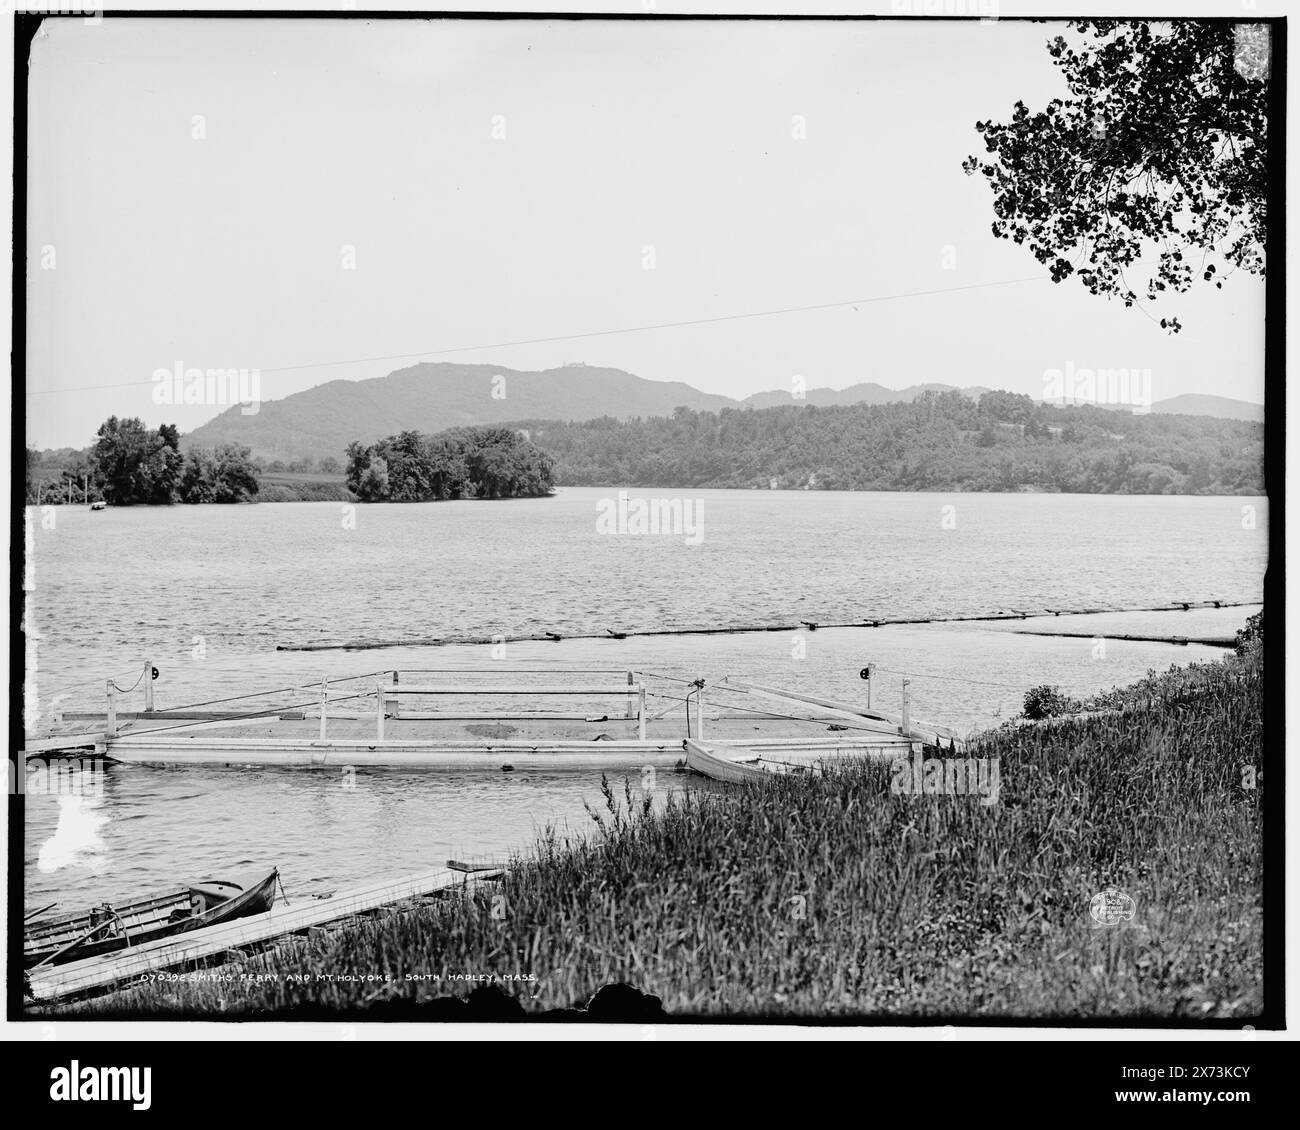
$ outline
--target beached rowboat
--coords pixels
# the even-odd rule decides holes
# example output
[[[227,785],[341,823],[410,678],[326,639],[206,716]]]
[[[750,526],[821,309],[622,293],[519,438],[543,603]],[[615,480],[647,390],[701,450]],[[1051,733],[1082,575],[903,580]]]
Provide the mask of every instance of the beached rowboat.
[[[85,914],[31,925],[24,932],[24,967],[55,964],[82,959],[266,911],[272,907],[279,870],[273,869],[244,878],[225,880],[204,880],[182,890],[115,908],[105,903]]]
[[[803,765],[762,756],[750,750],[737,750],[724,753],[717,748],[703,745],[693,739],[684,741],[687,768],[699,774],[725,783],[741,783],[766,780],[775,775],[799,774],[816,776],[821,770],[815,765]]]

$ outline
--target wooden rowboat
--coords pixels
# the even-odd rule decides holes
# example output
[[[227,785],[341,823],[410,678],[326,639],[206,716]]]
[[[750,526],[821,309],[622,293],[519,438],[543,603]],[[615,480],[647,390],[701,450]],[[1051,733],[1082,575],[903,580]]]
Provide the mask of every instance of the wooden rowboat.
[[[114,908],[105,903],[84,914],[27,926],[24,937],[24,967],[59,964],[125,949],[131,946],[270,910],[274,899],[279,870],[274,868],[245,878],[202,881],[179,891]]]
[[[803,765],[767,758],[748,750],[737,751],[729,756],[716,748],[703,745],[693,739],[685,739],[686,767],[699,774],[717,781],[736,784],[769,780],[775,775],[798,774],[815,775],[819,773],[818,766]]]

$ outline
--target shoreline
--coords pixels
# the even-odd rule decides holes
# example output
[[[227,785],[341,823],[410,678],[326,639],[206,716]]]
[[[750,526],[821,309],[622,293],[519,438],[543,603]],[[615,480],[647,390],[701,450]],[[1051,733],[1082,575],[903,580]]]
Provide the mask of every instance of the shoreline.
[[[589,810],[596,836],[562,840],[543,834],[494,889],[341,927],[292,948],[240,961],[238,982],[166,982],[61,1007],[42,1007],[40,1014],[96,1019],[183,1015],[281,1019],[388,1008],[431,1020],[448,990],[489,982],[532,1018],[581,1007],[599,988],[620,982],[662,1000],[667,1020],[784,1013],[882,1019],[950,1013],[1012,1017],[1156,1015],[1188,1021],[1247,1020],[1261,1011],[1260,785],[1244,783],[1239,765],[1261,751],[1263,678],[1259,658],[1234,656],[1140,680],[1108,696],[1111,713],[1052,718],[1050,725],[1007,725],[980,735],[965,758],[1000,763],[999,796],[898,795],[887,765],[849,766],[824,780],[788,777],[736,789],[695,790],[655,811],[641,809],[629,785],[605,784],[605,811]],[[1133,901],[1140,912],[1130,926],[1098,931],[1095,898],[1111,888]],[[1221,951],[1231,958],[1200,978],[1187,975]],[[1174,966],[1150,964],[1172,945],[1185,956]],[[1192,763],[1178,752],[1193,738],[1199,755]]]

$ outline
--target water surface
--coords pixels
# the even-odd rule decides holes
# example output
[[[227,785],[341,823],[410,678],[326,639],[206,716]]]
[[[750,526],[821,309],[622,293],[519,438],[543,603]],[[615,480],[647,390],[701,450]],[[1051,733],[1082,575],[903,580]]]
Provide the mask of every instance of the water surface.
[[[963,625],[594,640],[372,651],[276,652],[276,645],[320,640],[573,633],[979,613],[998,608],[1127,607],[1186,599],[1259,600],[1266,561],[1266,501],[1230,498],[703,491],[703,539],[598,535],[597,505],[614,491],[572,488],[549,500],[356,507],[319,503],[103,511],[57,508],[53,530],[32,514],[33,588],[28,605],[30,714],[102,705],[105,677],[130,687],[146,658],[159,668],[155,705],[174,707],[367,671],[493,665],[659,671],[679,678],[745,676],[836,699],[863,701],[860,667],[876,663],[873,703],[896,710],[907,678],[913,715],[968,730],[994,724],[1018,712],[1025,688],[1048,681],[1078,695],[1132,681],[1150,669],[1217,657],[1215,649],[1108,640],[1099,658],[1094,639],[1051,639]],[[334,771],[118,768],[104,774],[102,796],[29,796],[25,895],[29,906],[57,899],[70,910],[91,899],[123,900],[196,877],[265,861],[280,864],[290,896],[439,865],[454,856],[496,854],[525,846],[546,826],[581,835],[591,826],[583,803],[601,804],[599,773],[460,774],[363,770],[349,789]],[[1245,619],[1245,610],[1148,616],[1141,623],[1190,635]],[[685,778],[659,773],[656,796],[687,786]],[[1256,528],[1242,524],[1245,505],[1256,507]]]

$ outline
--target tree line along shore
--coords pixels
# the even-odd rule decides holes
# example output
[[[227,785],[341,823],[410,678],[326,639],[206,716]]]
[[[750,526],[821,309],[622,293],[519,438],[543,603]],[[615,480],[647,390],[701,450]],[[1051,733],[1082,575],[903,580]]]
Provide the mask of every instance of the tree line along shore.
[[[895,491],[1032,491],[1074,493],[1253,495],[1264,493],[1262,423],[1210,417],[1137,413],[1093,406],[1041,404],[1019,393],[986,392],[977,401],[956,391],[928,392],[908,403],[730,409],[713,412],[680,408],[670,417],[574,421],[526,420],[516,424],[461,427],[425,434],[412,430],[313,458],[267,459],[236,443],[185,452],[175,426],[148,429],[140,420],[109,418],[90,449],[27,450],[27,502],[105,501],[111,504],[267,501],[426,501],[459,498],[545,497],[557,486],[588,486]]]
[[[249,448],[232,443],[181,452],[180,433],[172,424],[150,429],[140,419],[110,417],[99,429],[96,443],[85,451],[42,453],[28,447],[26,455],[27,501],[32,504],[105,502],[109,505],[153,505],[287,501],[421,502],[454,499],[544,497],[554,492],[552,461],[515,429],[491,426],[453,428],[430,437],[409,430],[368,445],[350,444],[343,468],[330,456],[322,460],[316,471],[269,471],[265,462],[252,458]]]

